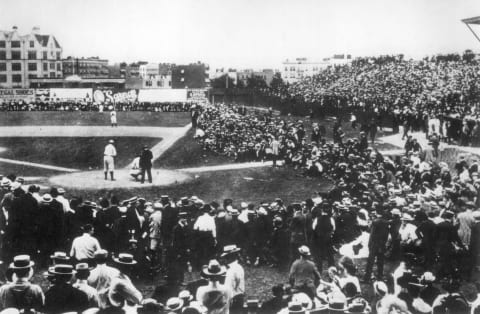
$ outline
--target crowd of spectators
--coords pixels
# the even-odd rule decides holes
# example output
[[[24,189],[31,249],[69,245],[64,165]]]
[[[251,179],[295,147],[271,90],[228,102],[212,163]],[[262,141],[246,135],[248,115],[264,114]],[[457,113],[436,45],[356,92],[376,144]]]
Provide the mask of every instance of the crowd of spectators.
[[[188,112],[193,104],[194,103],[170,103],[166,102],[158,103],[150,103],[136,102],[109,104],[99,104],[83,102],[35,102],[31,103],[17,102],[9,102],[7,103],[0,104],[0,111],[98,111],[111,110],[114,108],[118,111],[140,111],[163,112]]]
[[[333,180],[333,188],[327,193],[312,193],[312,198],[286,205],[279,197],[256,204],[243,200],[204,201],[195,196],[176,199],[163,195],[150,201],[137,197],[121,201],[116,197],[103,197],[96,203],[76,197],[66,198],[67,191],[55,187],[41,193],[37,185],[23,186],[24,180],[11,175],[2,178],[2,259],[13,262],[6,269],[7,282],[0,289],[0,308],[33,309],[50,313],[79,312],[92,307],[101,312],[116,313],[150,311],[157,313],[226,313],[230,312],[301,313],[315,310],[332,313],[468,313],[478,306],[478,288],[480,269],[480,184],[478,159],[460,158],[452,169],[446,163],[426,162],[419,146],[413,143],[404,157],[390,158],[370,148],[365,133],[352,140],[336,136],[335,144],[325,141],[318,126],[307,132],[302,121],[286,122],[267,114],[255,117],[222,104],[199,109],[197,131],[202,129],[205,148],[224,153],[231,144],[262,145],[276,158],[295,163],[296,146],[311,161],[317,159],[323,174]],[[290,273],[273,288],[274,297],[269,300],[256,301],[256,291],[247,291],[245,281],[255,279],[246,277],[243,268],[246,264],[250,267],[271,266]],[[46,276],[52,284],[44,291],[30,282],[34,260],[40,268],[48,267]],[[134,287],[159,272],[167,278],[153,293],[141,293]],[[199,271],[203,279],[186,283],[185,273]],[[28,287],[28,303],[21,301],[24,287]],[[359,262],[363,257],[368,261],[364,270]],[[393,272],[384,272],[385,260]],[[341,133],[341,123],[335,124],[337,134]],[[308,171],[308,164],[302,164],[303,170]],[[306,144],[309,137],[314,144]],[[96,278],[100,272],[103,279]]]
[[[370,58],[359,58],[347,65],[328,67],[315,76],[305,78],[289,85],[277,85],[267,92],[285,99],[295,99],[330,112],[341,113],[347,111],[353,112],[362,117],[366,112],[368,117],[374,116],[383,117],[378,122],[391,124],[395,128],[399,126],[427,131],[429,119],[438,118],[440,122],[435,132],[445,138],[461,140],[463,144],[467,144],[478,135],[480,83],[480,65],[474,60],[452,57],[438,56],[421,60],[406,60],[400,55]]]

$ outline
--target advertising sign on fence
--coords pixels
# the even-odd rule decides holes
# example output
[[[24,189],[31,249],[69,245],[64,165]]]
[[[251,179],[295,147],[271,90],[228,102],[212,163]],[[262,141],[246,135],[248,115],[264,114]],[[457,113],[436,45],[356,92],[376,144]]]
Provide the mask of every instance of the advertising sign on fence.
[[[33,89],[0,89],[0,102],[19,102],[21,101],[27,103],[34,102],[35,100],[35,90]]]
[[[187,90],[185,89],[139,89],[138,100],[139,102],[158,103],[170,103],[187,102]]]
[[[125,90],[103,89],[96,89],[93,94],[93,99],[94,103],[100,104],[117,103],[132,103],[137,101],[138,95],[137,91],[133,89],[131,90]]]
[[[208,94],[207,90],[203,89],[189,89],[187,92],[187,101],[191,102],[202,103],[207,102],[208,100]]]
[[[92,102],[92,88],[50,88],[50,101],[63,101],[84,102]]]

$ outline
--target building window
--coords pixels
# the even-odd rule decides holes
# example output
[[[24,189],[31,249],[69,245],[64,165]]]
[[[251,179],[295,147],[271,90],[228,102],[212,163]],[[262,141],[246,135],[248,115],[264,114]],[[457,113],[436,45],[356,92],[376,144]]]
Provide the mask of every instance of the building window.
[[[12,82],[15,83],[21,83],[22,81],[22,75],[20,74],[16,74],[12,75]]]
[[[56,59],[59,60],[60,60],[61,57],[60,52],[56,52]]]
[[[0,51],[0,60],[6,60],[6,52],[4,51]]]
[[[31,41],[29,42],[30,48],[34,48],[35,44],[34,46],[34,41]]]
[[[61,71],[61,63],[57,63],[57,71]]]
[[[6,41],[2,40],[1,42],[0,40],[0,48],[6,48]]]
[[[21,58],[21,52],[19,51],[11,51],[11,59],[14,60],[20,60]]]
[[[157,87],[162,87],[162,83],[159,79],[159,81],[157,81]]]
[[[48,71],[48,63],[43,63],[43,71]]]
[[[49,78],[50,77],[51,78],[55,78],[56,76],[55,72],[50,72]]]
[[[46,51],[45,51],[41,54],[43,54],[43,59],[46,60],[48,59],[48,55]]]
[[[30,79],[36,79],[37,77],[37,75],[35,74],[29,74],[28,77]]]
[[[7,75],[0,75],[0,83],[6,83],[7,81]]]
[[[0,63],[0,71],[6,71],[6,63]]]
[[[12,71],[21,71],[21,63],[12,63]]]
[[[20,48],[20,41],[11,41],[11,48]]]
[[[55,64],[56,63],[52,62],[50,64],[50,70],[55,70]]]
[[[28,59],[31,60],[35,60],[36,58],[36,51],[28,51]]]
[[[37,64],[35,63],[28,63],[28,71],[37,71]]]

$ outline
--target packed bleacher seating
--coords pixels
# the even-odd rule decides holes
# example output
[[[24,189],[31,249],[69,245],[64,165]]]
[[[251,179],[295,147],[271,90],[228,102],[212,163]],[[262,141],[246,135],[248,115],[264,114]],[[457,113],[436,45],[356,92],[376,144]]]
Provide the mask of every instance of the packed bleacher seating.
[[[289,85],[276,86],[267,93],[286,99],[297,99],[330,112],[339,113],[349,111],[361,116],[368,112],[377,117],[383,117],[379,123],[387,119],[394,129],[402,126],[406,129],[413,129],[427,131],[431,119],[439,119],[438,128],[434,131],[446,139],[458,139],[464,146],[473,140],[477,143],[479,125],[480,65],[474,60],[466,60],[457,55],[437,56],[420,60],[405,60],[402,55],[366,58],[358,58],[348,65],[328,67],[319,74],[312,77],[307,77]]]

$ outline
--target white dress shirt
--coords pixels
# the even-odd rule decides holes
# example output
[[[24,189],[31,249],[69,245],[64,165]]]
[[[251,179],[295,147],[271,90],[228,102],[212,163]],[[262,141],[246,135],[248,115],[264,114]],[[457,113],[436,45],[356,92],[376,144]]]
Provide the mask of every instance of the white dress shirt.
[[[83,235],[78,237],[74,239],[70,253],[70,257],[75,257],[77,260],[92,259],[95,252],[101,249],[100,245],[97,239],[93,237],[88,233],[84,233]]]
[[[198,217],[194,225],[194,230],[199,231],[208,232],[212,232],[213,237],[216,238],[216,227],[214,218],[207,213],[206,213],[201,216]]]
[[[231,290],[233,298],[234,297],[241,294],[245,294],[245,283],[244,270],[242,266],[237,262],[239,261],[234,261],[228,265],[228,268],[226,274],[225,280],[225,284],[224,284],[227,288]]]

